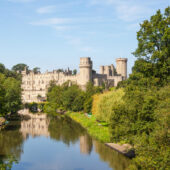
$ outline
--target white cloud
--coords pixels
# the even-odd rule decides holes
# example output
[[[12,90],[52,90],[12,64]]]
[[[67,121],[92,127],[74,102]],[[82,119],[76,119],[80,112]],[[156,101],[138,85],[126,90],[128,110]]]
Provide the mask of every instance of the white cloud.
[[[124,21],[129,22],[137,20],[144,17],[144,16],[150,12],[150,10],[148,8],[136,5],[132,5],[132,6],[128,4],[120,4],[122,5],[118,5],[116,8],[117,14],[119,19],[123,20]]]
[[[56,8],[56,6],[52,5],[51,6],[47,6],[39,8],[36,10],[37,13],[42,14],[51,13],[55,12]]]
[[[147,6],[147,2],[145,3],[141,3],[137,0],[93,0],[89,2],[91,2],[91,5],[112,5],[112,6],[115,11],[118,18],[119,19],[124,20],[122,21],[128,22],[135,21],[151,14],[152,13],[152,9],[151,9]]]
[[[40,26],[49,26],[61,24],[67,24],[72,22],[72,19],[66,18],[47,18],[49,19],[39,20],[41,21],[32,22],[29,24]]]

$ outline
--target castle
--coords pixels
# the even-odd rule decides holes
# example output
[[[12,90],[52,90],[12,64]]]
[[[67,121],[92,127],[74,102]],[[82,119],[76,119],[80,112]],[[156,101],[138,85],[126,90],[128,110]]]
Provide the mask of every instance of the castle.
[[[119,82],[126,79],[127,77],[127,59],[125,58],[120,58],[116,59],[116,69],[113,64],[108,66],[100,66],[100,73],[95,73],[97,72],[93,70],[93,64],[91,58],[87,57],[82,57],[81,59],[80,57],[79,73],[74,75],[73,74],[69,69],[66,71],[53,70],[52,72],[48,72],[42,73],[39,72],[35,74],[33,71],[29,72],[25,69],[22,73],[22,97],[23,103],[38,102],[40,102],[40,100],[45,100],[46,98],[46,93],[50,84],[51,80],[52,81],[56,83],[56,85],[61,85],[65,82],[69,81],[75,83],[81,87],[83,89],[85,89],[85,87],[88,82],[92,82],[95,86],[101,86],[103,83],[108,86],[117,86],[118,82]]]

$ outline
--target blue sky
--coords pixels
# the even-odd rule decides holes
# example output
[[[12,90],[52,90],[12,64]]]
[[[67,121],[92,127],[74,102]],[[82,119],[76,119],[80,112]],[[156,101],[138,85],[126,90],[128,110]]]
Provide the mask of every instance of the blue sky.
[[[130,73],[135,60],[135,57],[131,54],[137,47],[136,33],[139,29],[139,25],[143,20],[148,19],[159,9],[163,10],[170,4],[170,0],[0,0],[0,62],[4,64],[7,68],[11,68],[14,65],[20,63],[25,63],[32,68],[37,66],[41,68],[42,71],[69,67],[78,69],[79,58],[88,56],[92,58],[94,67],[94,69],[98,70],[100,65],[107,65],[113,63],[115,64],[115,59],[119,57],[124,57],[128,58],[128,72]]]

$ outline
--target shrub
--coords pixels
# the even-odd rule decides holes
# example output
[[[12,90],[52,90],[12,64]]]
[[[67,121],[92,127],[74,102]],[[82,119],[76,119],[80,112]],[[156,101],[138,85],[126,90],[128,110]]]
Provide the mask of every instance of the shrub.
[[[84,112],[89,113],[90,113],[92,109],[92,105],[93,99],[94,98],[90,97],[86,99],[84,103]]]
[[[44,112],[44,109],[45,103],[38,103],[38,108],[40,112]]]
[[[30,103],[29,102],[28,107],[29,111],[33,113],[37,113],[38,111],[38,104],[34,102]]]
[[[92,110],[93,112],[91,113],[95,114],[96,118],[101,121],[105,121],[109,123],[110,122],[110,118],[113,113],[114,115],[113,111],[113,107],[118,104],[123,102],[123,101],[122,97],[124,96],[124,92],[123,89],[117,89],[119,90],[115,90],[107,92],[104,93],[99,95],[95,95],[94,98]]]

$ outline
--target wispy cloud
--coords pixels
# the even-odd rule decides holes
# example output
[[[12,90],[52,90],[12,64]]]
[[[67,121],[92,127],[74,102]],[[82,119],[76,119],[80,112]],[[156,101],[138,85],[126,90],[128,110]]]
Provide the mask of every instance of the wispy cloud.
[[[50,18],[41,20],[33,22],[32,22],[29,24],[40,26],[49,26],[61,24],[67,24],[72,22],[72,19],[66,18]]]
[[[54,5],[49,5],[51,6],[47,6],[39,8],[36,10],[37,13],[42,14],[51,13],[55,12],[56,8],[56,6]]]
[[[152,14],[152,9],[151,9],[144,4],[146,3],[139,3],[139,1],[137,0],[105,0],[93,0],[89,2],[91,2],[91,5],[108,5],[110,6],[111,4],[114,9],[119,20],[120,18],[123,21],[128,22],[135,21],[144,17],[145,16],[150,14],[151,12]]]
[[[119,19],[120,19],[127,22],[135,21],[144,17],[146,14],[150,13],[150,9],[149,9],[146,7],[144,7],[136,5],[132,5],[132,6],[128,4],[120,4],[122,5],[118,5],[116,8],[117,14]]]

